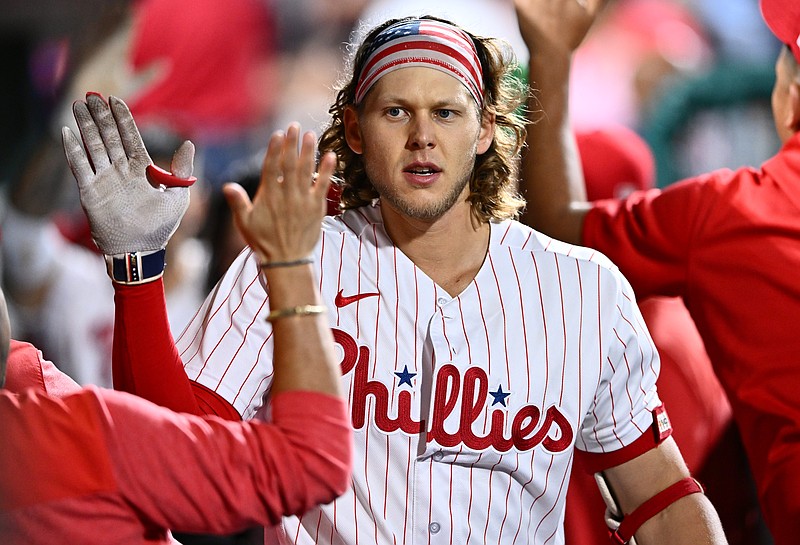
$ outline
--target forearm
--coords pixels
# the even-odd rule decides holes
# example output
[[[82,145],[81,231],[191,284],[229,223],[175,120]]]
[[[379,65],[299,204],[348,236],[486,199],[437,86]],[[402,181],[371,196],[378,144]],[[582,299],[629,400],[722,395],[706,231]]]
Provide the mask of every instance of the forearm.
[[[692,494],[677,501],[645,523],[635,535],[638,545],[676,545],[689,543],[699,545],[723,544],[727,543],[718,515],[707,497],[702,494]]]
[[[585,190],[578,152],[569,116],[569,70],[572,56],[564,53],[549,54],[546,50],[531,54],[530,73],[531,84],[535,90],[529,102],[529,110],[534,122],[528,125],[527,148],[523,156],[521,189],[528,202],[522,221],[556,238],[577,244],[581,242],[582,219],[587,208]]]
[[[326,313],[280,317],[273,321],[274,335],[274,359],[275,376],[272,388],[274,394],[289,390],[308,390],[333,395],[340,395],[340,371],[335,359],[333,339]],[[299,266],[264,269],[268,285],[270,307],[272,311],[307,305],[322,305],[312,264]]]
[[[602,472],[617,511],[624,513],[620,530],[625,536],[635,535],[638,545],[663,545],[688,543],[697,544],[723,544],[727,543],[716,511],[701,489],[688,479],[690,474],[672,437],[668,437],[654,448],[628,461]]]
[[[202,414],[192,391],[189,380],[185,373],[169,327],[163,289],[163,280],[159,279],[150,283],[130,286],[115,283],[115,317],[112,364],[115,389],[132,393],[175,411]]]
[[[534,91],[529,101],[527,147],[523,156],[520,188],[529,203],[521,219],[526,223],[554,237],[573,243],[579,243],[583,217],[587,208],[581,167],[569,114],[569,95],[570,71],[573,54],[585,36],[596,14],[597,5],[567,1],[561,2],[548,2],[532,0],[515,0],[521,34],[530,52],[529,69],[529,82]]]

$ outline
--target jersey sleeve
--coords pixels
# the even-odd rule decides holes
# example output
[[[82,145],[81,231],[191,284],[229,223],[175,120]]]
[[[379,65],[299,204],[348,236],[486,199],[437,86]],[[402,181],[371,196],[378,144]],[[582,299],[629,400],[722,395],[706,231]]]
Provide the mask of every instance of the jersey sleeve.
[[[232,405],[244,419],[254,418],[264,406],[265,394],[270,391],[274,373],[272,328],[266,319],[269,309],[269,297],[257,261],[251,250],[247,249],[238,256],[206,299],[192,320],[175,341],[183,360],[186,373],[193,382]]]
[[[582,233],[582,243],[605,254],[623,271],[640,298],[650,295],[684,295],[682,291],[687,274],[687,263],[693,248],[693,239],[712,209],[715,199],[708,197],[710,185],[702,183],[709,175],[700,178],[687,180],[674,184],[663,190],[657,189],[636,192],[623,200],[612,199],[596,201],[585,217]]]
[[[587,465],[600,469],[618,464],[655,446],[658,441],[651,437],[654,422],[660,411],[661,402],[657,394],[656,383],[660,369],[659,357],[636,302],[630,284],[613,265],[602,278],[601,303],[600,309],[602,354],[600,377],[592,405],[583,421],[576,444],[577,448],[587,452]],[[636,453],[628,457],[627,451]]]
[[[170,330],[163,287],[163,279],[147,283],[131,286],[115,284],[115,302],[116,308],[112,365],[115,389],[135,394],[164,407],[180,412],[217,415],[230,420],[239,420],[240,416],[231,405],[208,389],[191,382],[187,376]]]
[[[80,389],[79,385],[70,377],[56,368],[54,364],[44,358],[41,352],[31,344],[11,339],[7,364],[5,389],[15,393],[19,393],[30,388],[54,397],[62,397]]]
[[[102,397],[108,417],[104,422],[110,454],[122,498],[134,506],[148,524],[184,532],[213,533],[231,533],[250,526],[276,524],[282,516],[300,514],[317,504],[328,503],[344,492],[349,483],[352,459],[352,434],[344,401],[325,394],[295,391],[282,393],[272,400],[272,424],[258,421],[232,422],[214,417],[199,417],[171,412],[134,397],[110,391]]]

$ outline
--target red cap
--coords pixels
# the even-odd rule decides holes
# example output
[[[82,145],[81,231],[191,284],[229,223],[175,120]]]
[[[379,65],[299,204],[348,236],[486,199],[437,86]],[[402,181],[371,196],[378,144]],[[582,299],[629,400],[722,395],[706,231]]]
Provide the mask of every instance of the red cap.
[[[623,198],[633,191],[650,188],[655,185],[655,159],[649,145],[633,130],[621,125],[576,132],[576,139],[583,169],[588,200],[593,201],[605,198]]]
[[[760,0],[760,6],[762,15],[768,27],[781,42],[789,46],[796,60],[800,63],[800,43],[798,43],[800,36],[800,3],[796,0]]]

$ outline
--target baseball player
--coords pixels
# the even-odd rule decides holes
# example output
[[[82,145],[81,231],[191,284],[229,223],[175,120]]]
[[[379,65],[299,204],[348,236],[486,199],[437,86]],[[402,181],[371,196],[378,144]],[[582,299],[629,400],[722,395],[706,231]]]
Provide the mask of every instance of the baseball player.
[[[286,514],[301,514],[313,505],[330,502],[349,485],[352,454],[352,431],[341,392],[332,339],[312,274],[287,270],[263,271],[275,306],[270,315],[275,336],[274,402],[272,422],[236,422],[176,413],[129,394],[90,386],[83,389],[43,358],[34,346],[9,339],[9,322],[3,294],[0,289],[0,411],[3,439],[0,443],[0,540],[5,545],[32,545],[53,543],[154,544],[175,543],[169,529],[195,533],[230,533],[254,526],[275,524]],[[292,259],[294,252],[310,253],[318,236],[332,164],[326,175],[323,170],[314,189],[301,194],[287,180],[274,192],[289,191],[293,197],[281,210],[306,217],[303,225],[271,224],[270,210],[251,203],[239,186],[225,189],[242,233],[262,260]],[[127,200],[128,205],[156,208],[168,234],[175,227],[187,204],[187,189],[154,190],[142,177],[135,197]],[[92,139],[87,140],[88,158],[74,135],[66,133],[71,167],[82,184],[83,198],[89,198],[91,182],[110,165],[100,157]],[[109,251],[109,244],[148,244],[131,231],[116,239],[112,222],[93,232],[103,251]],[[292,320],[292,309],[304,308],[309,316]],[[129,188],[114,188],[118,197],[131,195]],[[130,256],[128,271],[133,275],[136,256]],[[121,138],[105,131],[103,138]],[[97,95],[91,101],[105,104]],[[115,168],[125,162],[117,157]],[[106,104],[103,114],[112,115]],[[168,176],[158,180],[171,183]]]
[[[630,280],[639,298],[655,295],[681,295],[698,328],[716,372],[728,396],[747,453],[765,520],[777,545],[797,543],[800,532],[800,478],[797,469],[800,459],[800,369],[796,363],[800,345],[796,324],[800,322],[800,284],[795,280],[800,259],[800,223],[798,219],[800,168],[800,3],[788,0],[761,0],[760,7],[767,25],[784,45],[776,62],[772,106],[775,125],[783,147],[759,168],[721,169],[664,188],[635,193],[625,199],[586,203],[566,111],[570,55],[577,45],[591,21],[587,16],[580,25],[569,26],[556,9],[549,20],[542,17],[539,0],[517,0],[522,28],[541,55],[532,60],[530,74],[541,90],[541,106],[548,116],[529,131],[529,149],[538,151],[525,162],[523,180],[530,202],[529,223],[570,242],[586,244],[610,256]],[[574,3],[566,0],[554,2],[564,11]]]
[[[259,270],[291,270],[316,275],[334,338],[356,443],[351,489],[341,498],[267,530],[280,543],[563,543],[564,500],[575,447],[588,452],[627,517],[614,536],[622,543],[635,534],[641,542],[722,543],[724,539],[715,512],[684,465],[654,386],[660,364],[628,283],[615,267],[600,253],[558,242],[512,220],[524,204],[515,191],[516,159],[525,129],[515,112],[526,93],[509,76],[514,57],[495,40],[473,36],[449,22],[431,18],[389,20],[371,31],[355,53],[352,77],[337,94],[331,124],[318,142],[324,163],[335,155],[344,213],[324,219],[321,238],[311,253],[277,261],[247,250],[238,257],[177,341],[178,354],[163,338],[144,354],[137,349],[163,322],[163,314],[136,302],[131,291],[151,289],[154,283],[117,291],[118,321],[130,350],[116,354],[133,390],[166,405],[179,398],[184,407],[230,414],[225,404],[244,418],[267,417],[274,389],[273,362],[278,355],[269,318],[276,309],[270,284],[260,281]],[[301,178],[313,186],[315,139],[294,123],[271,139],[255,203],[282,210],[270,188]],[[101,115],[78,120],[83,133],[104,132]],[[111,157],[122,153],[106,140],[100,145]],[[88,218],[113,214],[88,205]],[[306,309],[294,309],[286,319],[305,319]],[[282,221],[303,222],[306,218],[287,212]],[[185,364],[183,382],[175,371]]]

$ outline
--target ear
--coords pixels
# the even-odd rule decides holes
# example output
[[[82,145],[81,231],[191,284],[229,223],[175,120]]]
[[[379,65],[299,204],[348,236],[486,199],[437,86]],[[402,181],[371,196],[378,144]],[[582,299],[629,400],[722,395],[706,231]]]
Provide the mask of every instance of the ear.
[[[347,106],[344,111],[343,119],[345,138],[349,147],[355,154],[363,154],[363,140],[360,128],[360,124],[356,110],[353,106]]]
[[[479,135],[477,150],[477,154],[480,155],[486,152],[492,144],[494,137],[496,125],[496,119],[495,114],[486,112],[485,111],[482,115],[481,127]]]
[[[800,132],[800,82],[794,80],[790,83],[789,90],[789,99],[790,107],[787,114],[787,123],[793,132]]]

